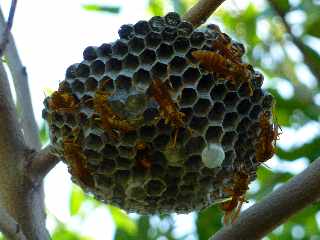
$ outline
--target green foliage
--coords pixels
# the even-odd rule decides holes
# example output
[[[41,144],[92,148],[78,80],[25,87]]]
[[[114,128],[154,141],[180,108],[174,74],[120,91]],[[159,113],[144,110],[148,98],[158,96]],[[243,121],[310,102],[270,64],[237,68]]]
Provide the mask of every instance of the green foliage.
[[[116,226],[124,234],[132,235],[130,236],[136,235],[137,231],[137,226],[136,222],[131,219],[124,211],[116,207],[110,205],[107,207],[110,212]]]
[[[82,205],[85,200],[85,197],[83,191],[77,186],[73,185],[71,192],[69,205],[70,213],[71,216],[78,214],[79,214],[80,209]]]
[[[106,12],[108,13],[117,14],[120,12],[120,7],[116,6],[99,5],[93,4],[85,4],[87,5],[83,5],[83,8],[88,11]]]
[[[164,1],[162,0],[149,0],[148,8],[149,12],[153,15],[160,16],[164,15]]]
[[[62,240],[60,239],[67,240],[94,240],[91,238],[82,236],[79,234],[75,232],[68,229],[64,224],[60,223],[59,223],[54,232],[52,235],[52,240]]]

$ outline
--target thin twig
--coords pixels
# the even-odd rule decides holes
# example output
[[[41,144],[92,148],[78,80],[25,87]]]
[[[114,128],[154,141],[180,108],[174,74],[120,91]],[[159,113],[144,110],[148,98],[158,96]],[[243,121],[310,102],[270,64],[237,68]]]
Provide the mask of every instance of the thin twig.
[[[10,9],[8,18],[5,29],[2,35],[2,40],[0,44],[0,59],[2,56],[4,51],[9,40],[9,36],[13,23],[14,16],[16,8],[17,2],[17,0],[12,0]]]
[[[29,164],[26,166],[27,170],[27,174],[29,178],[33,183],[37,185],[40,184],[43,179],[49,172],[60,160],[59,158],[51,153],[52,148],[51,144],[38,152],[31,153],[30,156]]]
[[[10,70],[13,80],[17,97],[17,103],[20,107],[21,111],[20,117],[22,125],[25,141],[28,146],[37,150],[41,148],[38,133],[38,127],[34,116],[31,99],[28,83],[28,79],[25,67],[22,64],[15,45],[14,40],[10,32],[8,35],[8,41],[4,54],[6,58],[8,66]],[[6,25],[1,9],[0,10],[0,29],[4,29]]]
[[[283,185],[273,192],[270,195],[260,202],[254,205],[242,213],[237,221],[232,225],[224,228],[217,232],[210,240],[231,240],[238,239],[253,240],[261,238],[283,223],[289,218],[296,213],[311,204],[316,202],[320,195],[320,158],[318,158],[306,169],[301,173],[293,178],[287,183]]]
[[[295,36],[292,31],[290,26],[285,18],[285,12],[280,8],[278,3],[274,0],[269,0],[269,3],[276,13],[280,18],[287,32],[290,36],[292,40],[292,41],[300,51],[302,54],[305,62],[314,76],[316,77],[319,83],[320,83],[320,72],[318,64],[318,62],[316,62],[312,59],[308,53],[308,51],[311,52],[312,50],[313,54],[317,54],[316,51],[315,51],[303,43],[303,41]]]
[[[199,0],[183,17],[183,19],[191,23],[195,28],[206,22],[206,21],[210,16],[225,0]]]
[[[3,234],[9,239],[16,240],[27,240],[21,229],[19,225],[4,209],[0,207],[0,229]]]

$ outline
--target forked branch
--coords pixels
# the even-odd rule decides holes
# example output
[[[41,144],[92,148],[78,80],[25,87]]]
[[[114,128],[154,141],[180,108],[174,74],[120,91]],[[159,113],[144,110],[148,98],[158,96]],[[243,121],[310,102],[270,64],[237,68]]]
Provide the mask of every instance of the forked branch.
[[[283,185],[272,193],[262,201],[254,205],[242,213],[237,221],[232,225],[224,228],[217,232],[210,240],[226,240],[243,239],[243,235],[248,240],[260,239],[264,236],[283,223],[289,218],[296,213],[311,204],[316,202],[320,197],[320,158],[318,158],[305,170],[301,173],[293,178],[287,183]]]

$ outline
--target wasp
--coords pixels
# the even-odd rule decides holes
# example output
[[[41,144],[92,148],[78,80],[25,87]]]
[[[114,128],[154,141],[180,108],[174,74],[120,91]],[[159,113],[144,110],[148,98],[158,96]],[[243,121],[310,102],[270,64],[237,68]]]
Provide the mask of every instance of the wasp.
[[[175,146],[176,144],[177,137],[179,128],[185,125],[183,118],[184,119],[185,118],[185,114],[179,111],[178,108],[177,104],[173,101],[166,85],[167,84],[160,82],[162,81],[157,79],[152,82],[151,89],[152,95],[156,101],[159,105],[160,109],[160,114],[163,118],[165,120],[165,124],[169,124],[169,122],[171,126],[176,129],[174,134],[172,146]]]
[[[137,150],[136,156],[136,160],[137,164],[143,168],[144,169],[150,169],[152,165],[151,161],[151,157],[150,155],[151,149],[149,145],[148,145],[144,142],[138,142],[135,147]]]
[[[280,137],[281,132],[279,132],[279,127],[281,131],[281,127],[276,123],[270,123],[270,118],[271,116],[269,112],[263,112],[260,117],[259,120],[259,125],[261,129],[261,131],[259,135],[259,138],[256,151],[256,160],[259,162],[264,162],[271,158],[274,155],[276,146],[276,141],[279,140],[279,135]]]
[[[101,90],[97,90],[97,91],[94,98],[93,99],[94,108],[99,115],[101,115],[96,119],[100,119],[102,127],[114,138],[116,138],[116,134],[112,131],[115,129],[126,132],[134,130],[134,127],[129,124],[128,121],[121,119],[120,116],[113,112],[112,108],[111,107],[108,103],[108,98],[110,94],[106,92]]]
[[[229,189],[230,188],[223,190],[227,193],[230,194],[231,200],[225,202],[220,204],[220,208],[225,212],[224,217],[224,224],[226,225],[231,222],[232,224],[236,220],[240,213],[240,211],[244,202],[247,202],[245,196],[247,190],[249,189],[248,186],[250,182],[250,178],[248,174],[243,171],[237,171],[234,176],[233,179],[233,186]]]
[[[81,147],[76,141],[74,138],[68,138],[63,141],[64,156],[66,160],[70,165],[70,170],[73,176],[76,176],[81,182],[87,186],[92,187],[94,186],[94,183],[90,173],[86,167],[86,157],[83,153]]]
[[[248,68],[249,65],[238,62],[233,61],[226,57],[220,54],[213,51],[205,50],[197,50],[192,52],[192,56],[197,60],[198,60],[203,67],[210,72],[216,72],[223,75],[228,79],[234,84],[237,84],[237,81],[242,80],[249,81],[251,73]],[[252,95],[253,91],[250,83],[250,95]]]
[[[49,99],[48,103],[49,105],[49,109],[51,109],[60,112],[74,112],[79,106],[79,105],[76,101],[76,100],[73,96],[66,92],[55,91],[51,96]]]

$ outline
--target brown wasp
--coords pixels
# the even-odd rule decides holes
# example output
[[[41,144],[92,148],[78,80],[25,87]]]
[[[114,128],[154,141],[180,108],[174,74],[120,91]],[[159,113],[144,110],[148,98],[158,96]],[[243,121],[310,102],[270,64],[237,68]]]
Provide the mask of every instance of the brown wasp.
[[[220,204],[220,208],[225,212],[224,219],[224,224],[232,223],[236,220],[240,213],[240,211],[244,202],[246,202],[245,196],[247,189],[248,191],[248,186],[250,182],[250,178],[249,177],[245,172],[241,171],[237,171],[234,176],[233,179],[233,186],[229,189],[230,188],[223,190],[227,193],[230,194],[231,200],[225,202]]]
[[[153,80],[153,82],[151,86],[151,93],[154,98],[159,105],[160,109],[160,113],[161,117],[165,120],[165,124],[166,124],[170,123],[172,127],[176,129],[174,134],[172,146],[175,146],[176,144],[177,137],[179,128],[183,126],[184,126],[184,120],[185,114],[179,111],[178,108],[177,104],[173,101],[167,87],[165,83],[164,82],[163,84],[161,80],[155,79],[157,80]]]
[[[143,168],[144,169],[150,169],[152,165],[151,160],[151,154],[150,156],[151,149],[150,145],[148,145],[144,142],[140,141],[142,142],[138,142],[135,147],[137,150],[136,156],[136,160],[137,164]]]
[[[106,91],[98,90],[97,91],[94,98],[93,99],[94,108],[99,115],[100,116],[96,119],[100,119],[102,127],[114,138],[116,137],[115,133],[113,131],[114,129],[126,132],[134,130],[134,127],[125,120],[120,118],[120,116],[115,113],[114,112],[108,102],[108,98],[110,94],[109,95]]]
[[[81,146],[77,143],[76,142],[75,138],[71,137],[73,138],[68,138],[63,141],[64,156],[66,160],[70,165],[70,170],[72,174],[73,175],[77,177],[82,183],[90,187],[94,186],[93,180],[90,173],[86,167],[86,156],[83,154]]]
[[[203,67],[210,72],[214,72],[218,73],[222,75],[228,79],[234,84],[238,84],[240,79],[240,81],[249,81],[251,72],[249,70],[247,64],[243,64],[239,62],[235,62],[224,56],[220,54],[213,51],[205,50],[197,50],[192,52],[192,56],[197,60],[198,60]],[[250,87],[250,96],[253,92],[252,87]]]
[[[279,135],[280,137],[281,132],[279,132],[279,127],[281,131],[281,129],[279,125],[275,123],[270,123],[270,119],[271,115],[269,112],[263,112],[260,117],[259,122],[259,126],[260,124],[261,131],[259,135],[259,138],[256,151],[256,160],[259,162],[264,162],[271,158],[274,155],[275,151],[276,144],[276,140],[279,140]]]
[[[79,106],[79,105],[76,101],[75,97],[66,92],[55,91],[50,97],[48,102],[49,106],[49,109],[51,109],[58,112],[74,112]]]

